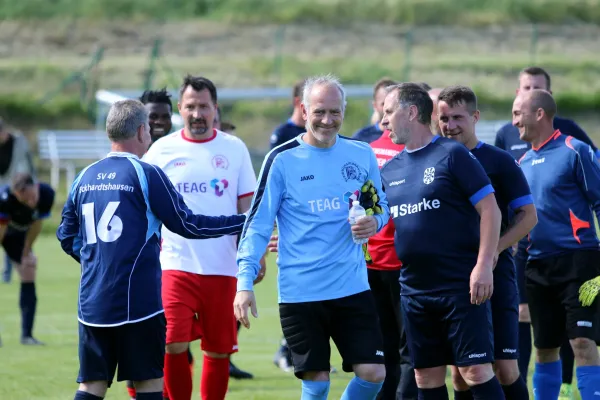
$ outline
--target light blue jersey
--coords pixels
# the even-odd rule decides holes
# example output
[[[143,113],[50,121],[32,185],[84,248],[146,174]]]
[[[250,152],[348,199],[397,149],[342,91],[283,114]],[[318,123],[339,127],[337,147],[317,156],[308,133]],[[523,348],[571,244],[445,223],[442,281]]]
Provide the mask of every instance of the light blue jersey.
[[[381,198],[380,203],[384,213],[376,216],[379,231],[389,220],[389,211],[385,195],[381,188],[381,182],[377,160],[371,148],[367,144],[338,135],[334,146],[324,149],[310,146],[299,137],[282,144],[271,151],[265,159],[252,203],[250,214],[245,225],[238,251],[238,290],[252,290],[252,286],[260,268],[259,261],[264,253],[276,220],[279,234],[278,261],[279,303],[291,303],[317,301],[346,297],[369,289],[366,265],[361,247],[353,242],[348,216],[352,201],[358,199],[362,185],[368,180],[372,180]]]

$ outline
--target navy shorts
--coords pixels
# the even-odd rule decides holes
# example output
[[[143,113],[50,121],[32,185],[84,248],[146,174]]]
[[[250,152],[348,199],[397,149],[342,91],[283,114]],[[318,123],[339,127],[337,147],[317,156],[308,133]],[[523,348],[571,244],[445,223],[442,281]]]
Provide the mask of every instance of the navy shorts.
[[[77,382],[106,381],[111,385],[118,365],[117,381],[129,380],[134,381],[142,381],[162,378],[164,362],[166,339],[166,320],[163,313],[139,322],[113,327],[94,327],[79,323],[79,354],[80,368]]]
[[[519,298],[515,267],[512,258],[502,255],[494,271],[494,292],[491,299],[492,317],[494,329],[494,339],[495,359],[518,359],[519,307]]]
[[[460,367],[494,362],[494,351],[492,317],[490,300],[481,305],[470,304],[470,295],[467,293],[462,295],[436,296],[418,295],[401,297],[402,314],[404,321],[409,352],[414,368],[419,369],[430,368],[449,365],[455,365]]]
[[[9,228],[6,233],[2,241],[2,246],[10,259],[15,263],[20,264],[25,242],[26,235],[26,231],[24,232],[13,230]]]
[[[526,285],[525,271],[527,263],[528,255],[526,248],[520,245],[514,257],[514,260],[516,272],[518,289],[519,299],[519,304],[528,304]]]

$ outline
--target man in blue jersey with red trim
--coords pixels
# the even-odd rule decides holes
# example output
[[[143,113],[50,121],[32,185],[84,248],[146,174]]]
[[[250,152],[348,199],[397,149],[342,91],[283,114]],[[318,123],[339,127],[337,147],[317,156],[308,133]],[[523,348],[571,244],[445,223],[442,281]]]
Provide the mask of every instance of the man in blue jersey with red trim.
[[[362,246],[352,238],[370,238],[387,223],[389,216],[385,194],[382,190],[376,156],[367,144],[343,137],[339,133],[343,120],[346,103],[345,89],[334,76],[327,75],[307,79],[304,87],[302,109],[307,132],[271,151],[264,161],[248,220],[245,225],[238,251],[238,290],[234,304],[235,316],[249,328],[248,309],[257,317],[256,301],[252,283],[260,269],[259,262],[269,241],[276,220],[279,234],[278,255],[279,310],[282,329],[292,354],[295,376],[302,380],[302,400],[325,400],[329,394],[330,340],[334,341],[343,359],[343,370],[355,374],[340,399],[345,400],[355,399],[374,400],[381,388],[385,375],[383,344],[373,297],[370,290]],[[347,220],[351,203],[359,198],[362,186],[370,180],[380,196],[379,203],[382,213],[361,218],[352,226]]]
[[[526,240],[522,240],[519,244],[515,256],[515,261],[520,300],[519,309],[519,318],[520,322],[519,337],[520,342],[519,349],[519,364],[521,373],[527,383],[529,365],[531,357],[532,344],[530,318],[525,287],[525,266],[527,259],[526,246]],[[518,161],[532,145],[521,139],[517,128],[511,123],[507,123],[496,133],[495,146],[507,151]],[[533,66],[522,69],[519,75],[519,86],[516,91],[517,95],[536,89],[542,89],[552,93],[551,86],[551,78],[547,71],[539,67]],[[561,395],[558,399],[573,399],[571,386],[573,375],[574,357],[569,341],[565,340],[561,347],[561,352],[563,384],[561,388]],[[597,157],[600,157],[600,152],[586,133],[573,121],[569,119],[555,116],[553,120],[553,127],[591,146],[595,152]]]
[[[449,399],[445,382],[447,365],[456,365],[470,388],[475,399],[488,400],[504,399],[504,394],[492,368],[494,345],[490,299],[494,292],[493,269],[497,256],[501,219],[491,183],[481,165],[465,146],[453,140],[433,135],[431,131],[431,118],[433,103],[428,93],[419,84],[405,83],[391,87],[385,100],[382,124],[396,144],[405,144],[405,149],[381,168],[382,182],[389,200],[390,210],[396,229],[396,253],[403,263],[400,276],[401,290],[401,304],[410,355],[412,359],[420,399],[428,400]]]
[[[78,303],[80,369],[77,381],[80,385],[75,400],[97,400],[103,398],[111,384],[118,365],[117,381],[130,380],[135,383],[137,400],[162,400],[162,382],[166,337],[166,325],[161,298],[161,268],[159,260],[160,228],[163,223],[170,230],[190,239],[212,238],[240,233],[246,216],[210,217],[193,214],[162,170],[139,160],[149,147],[151,140],[148,123],[148,113],[141,102],[132,99],[113,103],[107,118],[107,132],[112,145],[107,157],[85,168],[74,181],[70,194],[65,204],[57,236],[64,251],[81,264],[82,272]]]
[[[597,399],[600,392],[600,357],[595,341],[600,335],[600,302],[597,298],[589,307],[584,307],[579,300],[579,288],[584,282],[597,276],[600,271],[600,242],[595,231],[594,214],[600,217],[600,167],[592,147],[553,128],[553,122],[557,109],[556,104],[549,91],[533,90],[518,96],[514,101],[512,111],[514,125],[518,128],[521,139],[530,143],[532,148],[520,160],[521,167],[529,183],[538,212],[539,224],[530,232],[527,251],[526,285],[536,350],[536,361],[533,382],[535,399],[557,399],[561,385],[561,361],[559,357],[559,349],[565,338],[569,339],[575,356],[578,387],[583,400]]]
[[[507,399],[518,400],[529,399],[529,393],[524,379],[520,378],[518,362],[518,309],[519,301],[514,261],[512,255],[512,246],[528,234],[537,222],[536,211],[529,186],[518,164],[510,154],[498,148],[479,141],[475,132],[480,113],[477,107],[477,97],[470,88],[462,86],[452,86],[444,89],[438,94],[438,124],[443,136],[457,141],[465,145],[479,161],[490,179],[495,190],[496,200],[502,214],[502,221],[500,239],[498,246],[498,260],[494,270],[494,294],[491,299],[494,334],[495,372],[502,386]],[[457,368],[453,367],[452,373],[456,400],[467,400],[473,398],[468,386],[461,377]]]

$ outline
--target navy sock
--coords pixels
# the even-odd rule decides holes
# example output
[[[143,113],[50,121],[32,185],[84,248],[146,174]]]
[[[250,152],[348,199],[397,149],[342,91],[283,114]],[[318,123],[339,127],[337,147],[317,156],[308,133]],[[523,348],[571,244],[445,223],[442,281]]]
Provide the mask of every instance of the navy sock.
[[[559,396],[561,384],[561,360],[549,363],[536,363],[533,378],[533,387],[536,399],[555,399]]]
[[[96,396],[92,394],[85,392],[81,391],[77,391],[75,395],[74,400],[101,400],[104,398],[102,397]]]
[[[495,376],[485,383],[473,386],[470,388],[473,395],[473,399],[478,400],[504,400],[505,398],[504,393],[500,384]]]
[[[449,399],[446,385],[440,387],[431,389],[426,389],[418,388],[418,400],[447,400]]]
[[[35,282],[27,282],[21,283],[20,294],[20,305],[22,317],[22,337],[31,337],[34,323],[37,301],[35,286]]]
[[[470,390],[462,391],[457,391],[455,388],[454,393],[454,400],[472,400],[474,399],[472,394]]]
[[[143,393],[137,392],[136,395],[136,400],[163,400],[163,393],[162,391],[160,392]]]
[[[520,322],[519,325],[519,359],[518,361],[520,373],[526,384],[528,377],[528,370],[531,358],[532,348],[531,325],[530,323]]]
[[[582,367],[577,367],[576,372],[578,384],[578,388],[581,394],[582,400],[588,400],[597,399],[600,392],[600,366],[580,366]]]
[[[399,385],[400,379],[401,368],[399,363],[385,363],[386,372],[386,376],[383,385],[379,394],[378,398],[389,399],[395,399],[397,390]]]
[[[567,337],[562,345],[560,349],[560,357],[562,365],[562,383],[572,384],[573,380],[574,362],[574,354],[570,343]]]
[[[506,399],[517,400],[529,400],[529,392],[526,384],[523,378],[520,375],[517,380],[513,384],[506,386],[502,386]]]

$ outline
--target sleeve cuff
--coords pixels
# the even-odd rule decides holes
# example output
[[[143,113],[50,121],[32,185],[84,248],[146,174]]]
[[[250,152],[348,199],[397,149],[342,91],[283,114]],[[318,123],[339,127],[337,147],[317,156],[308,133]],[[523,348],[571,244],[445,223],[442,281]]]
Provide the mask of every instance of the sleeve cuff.
[[[519,198],[512,200],[509,204],[510,209],[514,211],[515,210],[526,205],[534,203],[533,198],[531,194],[525,196],[523,196]]]
[[[254,194],[254,192],[249,192],[247,193],[238,195],[238,199],[244,198],[249,196],[253,196]]]
[[[474,206],[480,202],[483,198],[492,193],[494,193],[494,189],[490,183],[482,188],[473,195],[469,199],[472,205]]]
[[[253,291],[253,282],[254,280],[249,276],[245,275],[243,276],[239,276],[237,280],[237,291]]]

